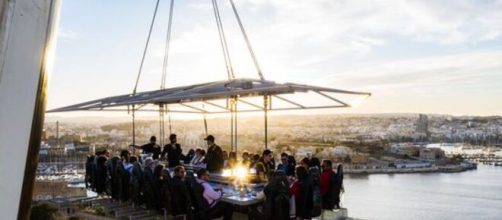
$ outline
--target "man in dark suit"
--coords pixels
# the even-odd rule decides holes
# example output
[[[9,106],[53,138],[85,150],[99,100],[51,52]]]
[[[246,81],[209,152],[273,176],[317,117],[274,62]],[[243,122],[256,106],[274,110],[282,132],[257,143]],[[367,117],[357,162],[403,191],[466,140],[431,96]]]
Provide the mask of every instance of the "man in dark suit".
[[[210,172],[220,172],[223,168],[224,163],[222,151],[221,147],[215,144],[215,139],[213,135],[208,135],[204,140],[208,141],[207,142],[208,148],[205,158],[206,158],[207,170]]]

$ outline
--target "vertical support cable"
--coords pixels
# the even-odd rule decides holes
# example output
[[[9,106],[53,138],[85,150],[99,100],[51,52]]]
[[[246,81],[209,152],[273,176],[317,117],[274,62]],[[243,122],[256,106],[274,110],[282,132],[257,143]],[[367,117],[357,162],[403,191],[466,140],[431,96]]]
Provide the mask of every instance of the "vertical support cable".
[[[231,97],[230,102],[230,110],[231,116],[230,114],[231,118],[231,134],[230,137],[231,135],[230,145],[232,150],[234,147],[234,107],[233,100]]]
[[[270,96],[266,95],[264,97],[264,139],[265,149],[268,149],[268,115],[269,101],[269,97]]]
[[[206,116],[206,112],[204,110],[203,114],[203,118],[205,135],[207,138],[208,134],[208,129]],[[202,104],[202,109],[206,109],[204,107],[204,104]]]
[[[245,30],[241,20],[234,3],[233,0],[229,0],[231,4],[233,11],[237,21],[238,21],[239,26],[246,43],[248,49],[253,61],[258,74],[261,80],[264,80],[264,77],[261,69],[259,65],[253,49],[252,48],[251,44]]]
[[[164,146],[165,140],[165,132],[164,115],[164,104],[159,104],[159,128],[160,142],[160,146]]]
[[[172,131],[171,120],[169,108],[166,106],[166,110],[168,114],[168,118],[169,128],[169,134],[170,134],[174,133]]]
[[[234,101],[234,118],[235,116],[234,122],[235,136],[234,140],[235,142],[233,151],[236,152],[237,152],[237,150],[238,144],[237,146],[238,140],[238,131],[237,127],[238,123],[237,121],[238,111],[237,106],[238,108],[238,97],[236,97]]]
[[[132,144],[135,145],[136,145],[135,138],[136,138],[135,133],[135,107],[136,106],[132,105]],[[133,148],[133,152],[135,152],[135,148]]]

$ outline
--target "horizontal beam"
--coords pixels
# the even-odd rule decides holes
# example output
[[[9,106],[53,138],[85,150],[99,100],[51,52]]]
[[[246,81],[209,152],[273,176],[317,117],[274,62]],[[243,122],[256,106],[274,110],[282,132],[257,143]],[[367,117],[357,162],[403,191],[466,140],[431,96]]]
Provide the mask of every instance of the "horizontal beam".
[[[200,111],[200,113],[207,113],[207,111],[203,109],[196,107],[183,103],[176,103],[178,104],[186,107],[189,108]]]
[[[225,107],[217,104],[216,104],[212,102],[206,101],[202,101],[206,104],[210,104],[209,105],[225,110],[228,111],[230,110]]]
[[[243,103],[254,107],[259,109],[264,110],[264,107],[260,106],[250,102],[240,99],[237,100]]]
[[[314,91],[322,96],[334,101],[346,106],[349,107],[350,105],[340,100],[328,95],[323,93],[324,92],[316,91]]]
[[[280,111],[297,110],[316,109],[320,109],[341,108],[345,108],[349,106],[341,105],[332,105],[330,106],[316,106],[300,108],[282,108],[270,109],[267,111]],[[230,113],[227,111],[216,111],[212,112],[208,111],[204,112],[196,111],[189,111],[175,110],[171,110],[168,112],[175,113],[197,114],[207,113],[205,114],[221,114]],[[91,109],[85,111],[95,111],[114,112],[127,112],[127,109],[101,109],[103,110],[97,109]],[[261,112],[264,110],[253,109],[255,110],[239,110],[238,113],[257,112]],[[139,109],[141,110],[137,110],[137,112],[158,112],[158,110],[150,109]],[[73,110],[76,111],[82,111],[80,110]]]
[[[285,98],[281,97],[277,95],[273,95],[273,97],[275,97],[279,99],[289,103],[297,106],[303,109],[306,108],[306,107],[302,105],[297,103]]]

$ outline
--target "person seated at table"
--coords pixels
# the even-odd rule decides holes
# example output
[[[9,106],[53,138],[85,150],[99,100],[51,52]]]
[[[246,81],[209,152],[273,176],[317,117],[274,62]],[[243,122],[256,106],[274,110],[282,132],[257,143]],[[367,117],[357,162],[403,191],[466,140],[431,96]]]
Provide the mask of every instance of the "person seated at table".
[[[322,201],[322,205],[323,209],[330,210],[334,208],[335,202],[334,193],[336,182],[336,176],[334,172],[333,171],[332,164],[331,160],[323,160],[321,167],[322,167],[322,171],[320,179],[320,189]]]
[[[233,169],[231,168],[235,168],[238,165],[237,156],[236,152],[233,152],[233,151],[229,153],[229,157],[227,165],[227,167]]]
[[[334,190],[334,207],[335,209],[339,209],[341,208],[340,203],[340,194],[344,192],[343,181],[343,168],[342,164],[338,164],[337,166],[336,173],[336,178]]]
[[[310,165],[311,163],[309,158],[305,157],[301,160],[300,161],[299,165],[303,167],[308,171],[310,167]]]
[[[190,149],[186,155],[185,156],[184,160],[184,164],[189,164],[195,155],[195,151],[194,149]]]
[[[173,168],[179,165],[180,165],[180,161],[182,156],[182,151],[181,147],[179,143],[177,143],[177,139],[176,134],[171,134],[169,137],[170,143],[165,145],[162,152],[161,157],[165,158],[167,153],[168,168]]]
[[[153,154],[153,159],[159,159],[159,157],[161,153],[161,148],[160,146],[156,144],[156,138],[155,136],[151,136],[150,139],[150,143],[145,144],[141,146],[131,144],[131,145],[128,146],[135,148],[136,149],[141,149],[144,151],[141,153],[146,154]]]
[[[250,155],[249,152],[245,151],[244,151],[242,155],[242,158],[241,163],[243,166],[250,167],[251,163]]]
[[[133,165],[130,162],[130,152],[127,150],[122,150],[120,154],[121,161],[118,164],[115,171],[118,181],[117,187],[118,189],[119,199],[124,202],[129,200],[130,197],[129,188],[130,179]]]
[[[289,190],[289,194],[292,198],[294,195],[295,205],[295,209],[296,219],[311,219],[311,211],[314,205],[313,196],[313,185],[311,179],[308,175],[308,172],[306,168],[302,166],[298,166],[296,169],[296,175],[297,179],[292,185]]]
[[[322,211],[322,198],[320,190],[320,179],[321,171],[320,167],[321,167],[319,159],[316,157],[312,157],[310,160],[308,173],[313,185],[313,208],[311,211],[311,217],[316,217],[321,215]]]
[[[231,220],[233,213],[233,208],[231,205],[220,200],[223,196],[223,193],[221,189],[214,190],[209,183],[209,171],[203,168],[197,172],[197,177],[196,181],[204,187],[203,195],[202,195],[207,202],[209,206],[209,208],[206,213],[206,217],[211,219],[216,218],[223,217],[224,220]]]
[[[288,176],[294,176],[294,169],[295,169],[293,165],[289,163],[288,153],[282,153],[281,156],[281,164],[278,165],[277,171],[281,171],[285,173]]]
[[[270,162],[273,156],[272,151],[267,149],[268,150],[264,150],[261,157],[256,165],[256,173],[258,177],[261,182],[267,182],[268,180],[268,176],[271,172],[272,171],[270,168]]]
[[[224,162],[223,163],[223,168],[228,168],[228,163],[229,155],[227,151],[223,150],[222,153],[222,157]]]
[[[199,148],[198,147],[195,151],[195,155],[189,164],[190,166],[199,167],[205,168],[206,167],[205,160],[205,151]]]
[[[191,203],[190,196],[187,183],[185,179],[185,174],[186,172],[184,167],[180,165],[174,168],[174,176],[171,181],[172,199],[173,216],[180,215],[188,215],[190,211]]]
[[[257,199],[264,199],[263,207],[256,207],[252,208],[250,215],[250,219],[265,220],[289,220],[289,185],[288,180],[285,174],[280,169],[271,179],[271,181],[265,185],[263,191],[258,192],[256,196]]]
[[[215,144],[215,139],[213,135],[209,135],[203,140],[207,140],[208,149],[206,153],[205,160],[205,161],[207,165],[207,170],[210,172],[220,172],[223,168],[224,163],[222,150],[221,147]]]
[[[260,157],[260,155],[258,154],[253,154],[251,158],[250,169],[255,169],[256,171],[256,166],[259,161]]]

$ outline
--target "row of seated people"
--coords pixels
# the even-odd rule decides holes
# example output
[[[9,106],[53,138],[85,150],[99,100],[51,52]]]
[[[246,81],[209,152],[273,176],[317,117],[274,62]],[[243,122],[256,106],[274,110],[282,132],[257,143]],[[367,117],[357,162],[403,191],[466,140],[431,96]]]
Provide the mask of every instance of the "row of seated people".
[[[130,157],[129,151],[122,151],[120,158],[114,157],[108,160],[109,155],[106,151],[98,154],[94,164],[90,161],[91,166],[88,178],[91,188],[100,194],[107,194],[116,200],[125,201],[131,200],[138,205],[145,204],[147,208],[158,210],[164,210],[173,215],[185,214],[193,219],[201,219],[218,216],[226,216],[225,219],[230,219],[232,214],[230,205],[219,201],[222,195],[222,191],[214,191],[207,182],[210,173],[200,168],[197,180],[192,174],[185,178],[185,170],[181,165],[175,168],[173,177],[158,161],[148,158],[141,164],[135,156]],[[272,152],[266,149],[256,165],[257,171],[262,170],[266,174],[268,183],[263,192],[258,193],[258,198],[264,198],[263,208],[254,210],[250,213],[257,218],[274,219],[287,219],[291,217],[303,218],[307,219],[319,215],[322,209],[328,209],[339,208],[339,196],[342,189],[343,173],[339,164],[336,174],[333,170],[331,161],[325,160],[320,166],[318,158],[305,158],[300,161],[300,165],[295,167],[287,154],[281,154],[281,161],[275,173],[271,171],[270,163],[272,156]]]
[[[163,213],[164,211],[173,216],[182,215],[186,215],[190,219],[210,219],[218,217],[222,217],[226,220],[232,219],[232,208],[228,203],[218,202],[223,194],[221,190],[217,191],[213,190],[208,184],[209,172],[203,168],[198,171],[198,178],[194,177],[193,173],[187,177],[185,175],[185,168],[180,165],[174,168],[173,176],[170,175],[169,169],[165,169],[158,161],[151,158],[146,158],[142,164],[136,156],[130,156],[129,151],[125,150],[121,152],[120,157],[113,157],[108,161],[108,152],[100,152],[93,162],[90,158],[88,161],[88,173],[86,173],[86,184],[97,193],[102,196],[106,195],[117,201],[128,202],[130,201],[139,206],[143,205],[147,208]]]
[[[343,169],[340,163],[335,172],[331,160],[322,160],[322,164],[318,158],[303,158],[297,166],[295,160],[285,153],[281,153],[281,162],[273,172],[274,167],[271,162],[273,161],[273,153],[269,150],[264,150],[256,166],[256,170],[259,178],[264,179],[276,188],[280,182],[285,180],[277,179],[279,173],[286,178],[288,184],[280,184],[289,186],[288,193],[290,200],[290,217],[294,217],[302,219],[308,219],[319,216],[323,210],[340,209],[340,195],[343,191]],[[267,191],[267,187],[265,187],[265,192]],[[277,191],[280,192],[279,188]]]

